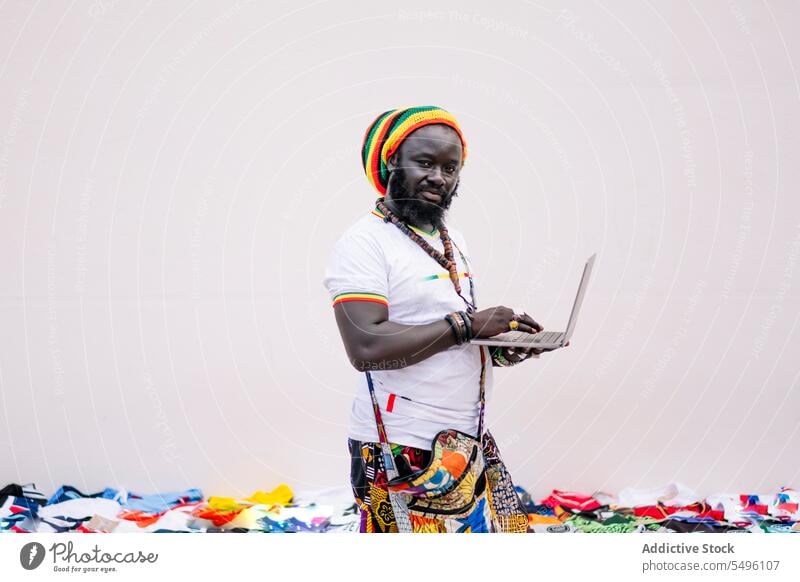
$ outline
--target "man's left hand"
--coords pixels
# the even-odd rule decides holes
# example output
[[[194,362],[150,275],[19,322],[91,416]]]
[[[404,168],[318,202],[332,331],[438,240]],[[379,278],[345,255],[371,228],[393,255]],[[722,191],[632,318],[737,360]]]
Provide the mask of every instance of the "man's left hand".
[[[551,351],[558,348],[548,348],[544,349],[540,348],[505,347],[502,351],[503,357],[513,364],[517,364],[527,359],[534,359],[538,358],[540,354]],[[543,331],[543,326],[537,322],[526,312],[521,315],[515,315],[515,319],[532,327],[537,332]],[[568,346],[570,342],[567,342],[564,347]]]
[[[533,359],[538,358],[540,354],[551,351],[559,348],[549,348],[545,349],[537,348],[523,348],[505,347],[502,352],[504,357],[510,362],[515,363],[519,363],[529,358]],[[569,342],[567,342],[564,347],[569,346]]]

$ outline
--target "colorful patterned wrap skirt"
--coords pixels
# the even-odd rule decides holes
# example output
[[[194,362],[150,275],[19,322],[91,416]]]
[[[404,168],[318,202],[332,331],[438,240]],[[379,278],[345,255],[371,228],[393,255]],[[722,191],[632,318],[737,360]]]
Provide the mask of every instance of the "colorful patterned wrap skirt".
[[[484,437],[483,450],[486,466],[476,486],[477,505],[467,517],[440,519],[420,516],[411,512],[409,516],[413,532],[418,533],[526,533],[528,529],[528,516],[514,488],[510,475],[502,461],[495,441],[487,430]],[[398,529],[387,488],[387,479],[380,442],[364,442],[348,439],[351,461],[351,484],[354,496],[361,513],[360,533],[397,533]],[[395,444],[391,445],[399,475],[407,475],[426,466],[430,461],[432,451]]]

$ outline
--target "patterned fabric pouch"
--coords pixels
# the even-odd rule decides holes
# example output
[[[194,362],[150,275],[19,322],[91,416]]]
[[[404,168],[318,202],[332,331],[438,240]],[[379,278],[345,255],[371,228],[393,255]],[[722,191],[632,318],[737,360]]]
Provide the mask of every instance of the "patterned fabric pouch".
[[[386,489],[404,498],[409,513],[431,518],[462,518],[471,514],[481,498],[485,497],[484,457],[482,448],[477,440],[469,435],[454,429],[439,432],[434,439],[431,448],[432,454],[430,464],[406,477],[397,477],[388,481]]]

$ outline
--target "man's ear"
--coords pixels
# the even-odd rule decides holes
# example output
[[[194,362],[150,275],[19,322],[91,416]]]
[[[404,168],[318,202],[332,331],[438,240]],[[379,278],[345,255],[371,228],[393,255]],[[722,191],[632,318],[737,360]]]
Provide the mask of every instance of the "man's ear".
[[[391,172],[397,169],[398,163],[397,157],[397,153],[395,153],[387,159],[387,169]]]

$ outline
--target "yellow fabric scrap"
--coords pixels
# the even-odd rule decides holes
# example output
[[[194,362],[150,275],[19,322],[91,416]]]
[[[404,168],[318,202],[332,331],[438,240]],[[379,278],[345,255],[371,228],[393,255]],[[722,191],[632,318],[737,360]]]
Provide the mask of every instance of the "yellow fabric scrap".
[[[271,505],[279,504],[284,505],[291,503],[293,496],[292,490],[285,484],[281,484],[272,491],[268,493],[259,490],[245,500],[256,504]]]
[[[292,490],[285,484],[281,484],[269,493],[262,491],[257,491],[250,496],[242,500],[230,497],[222,497],[214,496],[209,498],[207,502],[208,506],[216,510],[223,511],[237,511],[253,505],[286,505],[292,502],[293,496]]]

